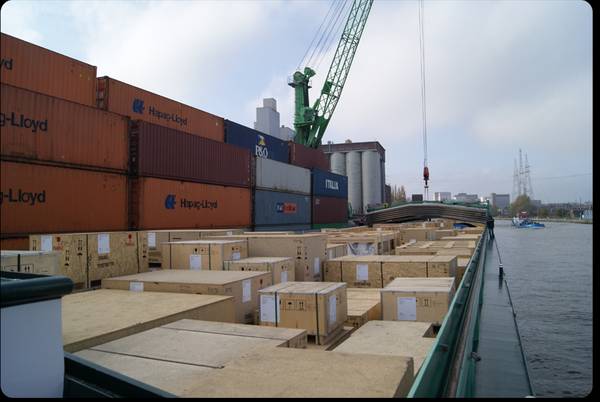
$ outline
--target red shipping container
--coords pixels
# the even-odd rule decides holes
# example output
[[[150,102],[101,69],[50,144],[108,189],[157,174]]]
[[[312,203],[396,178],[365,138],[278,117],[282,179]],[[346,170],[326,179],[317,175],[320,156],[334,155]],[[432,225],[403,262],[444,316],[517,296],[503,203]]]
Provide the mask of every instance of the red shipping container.
[[[2,161],[0,165],[1,174],[0,191],[1,230],[2,236],[21,234],[104,231],[113,231],[126,230],[127,222],[127,197],[126,176],[122,175],[50,166]]]
[[[29,237],[13,237],[9,238],[4,238],[0,239],[0,250],[29,250]]]
[[[343,198],[314,196],[312,198],[312,224],[338,223],[346,223],[348,220],[348,200]]]
[[[309,169],[317,168],[326,171],[330,171],[328,158],[320,149],[310,148],[294,142],[290,140],[289,144],[290,154],[290,163],[299,166]]]
[[[208,184],[149,178],[130,178],[130,197],[131,201],[129,210],[130,228],[140,230],[162,229],[227,228],[249,227],[251,223],[251,192],[250,188],[228,187]]]
[[[127,170],[128,155],[127,140],[127,118],[118,115],[87,106],[8,85],[1,84],[0,123],[1,155],[5,158],[29,159],[104,168],[123,172]]]
[[[8,84],[90,106],[96,106],[96,67],[11,36],[2,33],[0,48],[1,61],[0,70],[0,82]]]
[[[197,182],[244,187],[249,187],[251,183],[251,155],[249,150],[232,145],[200,137],[187,133],[142,121],[131,122],[130,135],[130,152],[132,173],[136,175]]]
[[[224,122],[223,118],[139,88],[108,77],[99,77],[97,85],[97,106],[102,109],[122,115],[167,127],[222,142],[224,141]]]

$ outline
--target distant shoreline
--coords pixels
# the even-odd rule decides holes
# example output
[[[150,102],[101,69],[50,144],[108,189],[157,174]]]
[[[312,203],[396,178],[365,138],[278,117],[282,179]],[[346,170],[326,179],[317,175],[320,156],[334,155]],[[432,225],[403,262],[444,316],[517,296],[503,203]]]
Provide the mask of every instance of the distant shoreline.
[[[579,219],[571,219],[549,218],[534,218],[536,217],[532,218],[534,221],[547,222],[568,223],[589,224],[593,224],[593,220]],[[512,220],[512,218],[506,217],[494,217],[495,220]]]

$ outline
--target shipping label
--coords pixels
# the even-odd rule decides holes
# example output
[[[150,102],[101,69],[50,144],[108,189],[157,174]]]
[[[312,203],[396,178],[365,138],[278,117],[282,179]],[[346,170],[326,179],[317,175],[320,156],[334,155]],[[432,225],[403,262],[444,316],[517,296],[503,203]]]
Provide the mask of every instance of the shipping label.
[[[368,264],[357,264],[356,267],[356,275],[357,281],[367,281],[368,279]]]
[[[416,321],[416,297],[397,297],[397,320],[402,321]]]
[[[329,321],[328,326],[330,327],[336,323],[337,317],[337,295],[333,295],[329,296],[329,303],[328,307],[329,311],[328,317],[329,315]]]
[[[98,234],[98,253],[99,255],[104,254],[109,254],[110,252],[110,238],[109,234],[105,233],[102,233]]]
[[[260,295],[260,321],[263,322],[274,323],[278,322],[279,314],[278,308],[275,295]]]
[[[41,251],[52,251],[53,247],[53,236],[51,235],[42,235],[41,238]]]
[[[202,255],[193,254],[189,256],[189,262],[190,270],[201,270],[202,268]]]
[[[130,282],[129,290],[131,291],[142,292],[144,291],[144,283],[142,282]]]
[[[282,271],[281,274],[281,283],[284,283],[288,281],[288,272],[286,271]]]
[[[147,235],[148,247],[151,248],[156,248],[156,233],[154,232],[148,232]]]
[[[245,303],[251,301],[251,288],[252,284],[251,283],[251,279],[246,279],[248,280],[243,280],[242,285],[242,302]]]
[[[319,256],[314,258],[314,263],[313,270],[315,275],[319,275],[320,273],[320,267],[321,265]]]
[[[240,260],[241,256],[240,252],[233,252],[232,255],[232,260]]]

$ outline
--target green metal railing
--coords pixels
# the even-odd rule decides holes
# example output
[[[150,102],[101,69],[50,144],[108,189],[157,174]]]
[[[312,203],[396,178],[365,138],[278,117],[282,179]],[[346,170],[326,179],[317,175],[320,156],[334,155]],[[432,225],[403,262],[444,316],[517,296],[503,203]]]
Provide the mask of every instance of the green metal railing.
[[[475,360],[472,352],[478,338],[478,320],[482,294],[481,291],[486,248],[489,237],[487,229],[482,236],[470,260],[447,313],[443,321],[435,341],[417,375],[407,397],[466,397],[473,396],[475,367]]]

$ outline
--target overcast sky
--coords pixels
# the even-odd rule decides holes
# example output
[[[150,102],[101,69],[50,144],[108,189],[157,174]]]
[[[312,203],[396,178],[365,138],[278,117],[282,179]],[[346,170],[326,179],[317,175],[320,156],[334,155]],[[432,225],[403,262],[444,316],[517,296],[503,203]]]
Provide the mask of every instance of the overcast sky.
[[[425,0],[424,5],[425,64],[430,195],[437,191],[477,193],[512,193],[514,164],[520,147],[529,159],[534,197],[545,202],[592,201],[592,9],[586,2],[574,0],[486,1]],[[331,5],[329,0],[293,1],[77,1],[46,1],[12,0],[1,7],[1,31],[97,66],[99,76],[107,75],[252,127],[256,109],[265,97],[276,97],[282,125],[293,126],[293,91],[286,80],[296,69]],[[340,100],[323,141],[379,141],[386,150],[386,176],[388,184],[405,186],[408,194],[422,193],[423,150],[420,79],[418,1],[375,0]],[[317,97],[335,50],[335,42],[314,76],[311,100]]]

